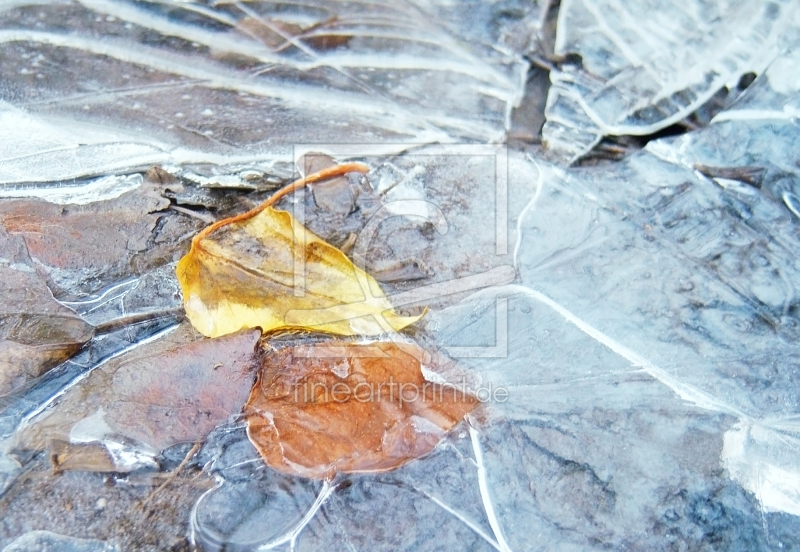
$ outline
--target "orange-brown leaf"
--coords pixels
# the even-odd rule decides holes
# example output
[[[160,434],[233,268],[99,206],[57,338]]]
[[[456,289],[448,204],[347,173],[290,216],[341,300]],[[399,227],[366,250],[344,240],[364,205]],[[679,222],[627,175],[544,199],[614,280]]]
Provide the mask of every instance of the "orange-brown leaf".
[[[426,353],[415,345],[378,342],[369,344],[337,343],[297,346],[280,349],[266,357],[245,409],[249,437],[269,465],[284,472],[314,478],[329,477],[336,473],[375,472],[390,470],[430,452],[451,428],[477,405],[477,399],[463,389],[428,382],[422,374],[420,360]]]

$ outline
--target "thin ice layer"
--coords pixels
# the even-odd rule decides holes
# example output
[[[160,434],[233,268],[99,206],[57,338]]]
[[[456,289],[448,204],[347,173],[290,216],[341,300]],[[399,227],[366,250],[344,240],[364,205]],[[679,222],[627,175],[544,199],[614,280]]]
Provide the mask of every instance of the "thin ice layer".
[[[519,241],[514,251],[522,284],[484,291],[458,305],[431,315],[428,326],[441,346],[490,345],[494,358],[462,358],[485,389],[506,389],[508,399],[490,403],[477,431],[486,477],[484,511],[512,550],[530,548],[530,535],[535,533],[537,546],[577,551],[623,547],[697,549],[712,538],[722,548],[770,549],[796,544],[798,481],[797,317],[792,290],[799,282],[794,214],[766,188],[744,197],[688,170],[644,154],[611,169],[570,171],[546,169],[519,223]]]
[[[0,48],[4,61],[0,114],[12,131],[0,132],[0,183],[39,182],[101,174],[155,163],[230,162],[235,159],[291,159],[291,143],[408,143],[501,139],[511,110],[520,100],[527,65],[514,48],[494,48],[490,36],[476,35],[476,29],[491,27],[498,36],[506,36],[518,23],[526,30],[537,28],[541,10],[536,3],[507,12],[499,6],[469,12],[482,18],[454,24],[445,15],[463,11],[457,6],[437,5],[426,8],[410,2],[372,3],[366,11],[360,3],[309,1],[287,5],[255,2],[218,4],[85,0],[79,3],[55,3],[44,6],[19,3],[5,8],[0,26]]]
[[[203,226],[201,221],[169,209],[170,201],[163,196],[164,189],[157,184],[149,183],[113,199],[93,202],[86,205],[60,205],[38,199],[25,199],[0,202],[0,227],[11,236],[22,240],[33,263],[47,279],[47,284],[61,300],[70,295],[77,297],[100,290],[111,284],[168,263],[180,254],[186,240]]]
[[[454,35],[468,38],[473,48],[498,50],[507,53],[525,53],[535,49],[541,35],[548,9],[553,0],[463,0],[454,2],[450,0],[411,0],[419,9],[435,17],[438,23]]]
[[[796,171],[797,123],[800,113],[800,82],[796,68],[800,60],[800,46],[796,45],[777,56],[762,75],[757,78],[730,108],[716,116],[709,127],[683,136],[651,142],[646,149],[664,160],[695,170],[730,191],[731,197],[746,198],[748,202],[756,201],[759,196],[758,188],[779,201],[788,201],[787,208],[794,207],[792,198],[800,197],[800,188],[794,184]]]
[[[543,542],[578,550],[622,545],[652,549],[699,546],[713,535],[721,548],[768,549],[796,544],[798,493],[798,337],[797,287],[800,281],[796,214],[784,197],[796,178],[796,125],[790,117],[754,116],[766,106],[779,115],[794,103],[798,87],[780,68],[793,65],[791,52],[763,76],[733,109],[720,115],[708,129],[650,146],[662,159],[646,151],[610,168],[564,171],[547,168],[519,222],[515,258],[522,285],[484,293],[431,319],[444,345],[505,339],[507,355],[495,360],[467,360],[487,385],[507,385],[510,400],[498,406],[481,433],[495,513],[512,548],[523,548],[532,529]],[[506,311],[506,333],[498,333],[495,315]]]
[[[45,550],[59,550],[63,552],[118,552],[118,547],[100,540],[76,538],[58,534],[48,531],[37,530],[28,532],[19,537],[3,548],[3,552],[37,552]]]
[[[800,102],[800,84],[793,69],[800,59],[797,47],[781,54],[730,109],[718,115],[708,128],[680,137],[651,143],[647,149],[660,157],[695,170],[695,174],[716,189],[754,238],[748,243],[740,239],[739,252],[748,252],[746,265],[727,263],[728,280],[735,283],[757,306],[770,307],[778,331],[797,326],[798,248],[797,225],[800,220],[800,187],[797,183],[797,115]],[[800,450],[797,402],[784,400],[788,407],[776,412],[767,411],[754,419],[743,418],[726,433],[722,460],[731,477],[756,495],[765,510],[800,515],[800,467],[796,459]],[[797,352],[774,349],[774,342],[767,342],[772,370],[778,372],[764,377],[773,398],[781,386],[789,393],[797,384],[781,382],[780,374],[795,370]]]
[[[561,3],[555,49],[556,55],[578,54],[582,58],[579,66],[568,65],[551,73],[552,86],[548,98],[543,138],[563,160],[572,161],[589,151],[605,135],[647,135],[681,120],[704,103],[723,86],[734,86],[741,75],[749,71],[761,72],[781,48],[795,35],[796,3],[789,1],[721,2],[701,0],[686,2],[636,2],[569,0]]]
[[[464,429],[450,434],[424,461],[410,463],[397,470],[383,474],[351,475],[332,482],[322,482],[288,475],[265,466],[262,459],[249,443],[243,431],[221,431],[211,437],[201,453],[201,461],[210,461],[210,471],[217,477],[219,485],[200,498],[191,514],[192,540],[203,549],[284,549],[290,546],[297,550],[348,550],[368,547],[377,550],[436,550],[458,548],[465,545],[472,551],[508,550],[508,546],[500,544],[484,511],[484,496],[479,488],[481,477],[475,463],[474,442],[469,431]]]
[[[72,310],[57,302],[52,295],[44,280],[36,271],[21,237],[7,234],[0,226],[0,396],[5,395],[46,372],[71,356],[84,344],[92,338],[94,328],[86,322]]]

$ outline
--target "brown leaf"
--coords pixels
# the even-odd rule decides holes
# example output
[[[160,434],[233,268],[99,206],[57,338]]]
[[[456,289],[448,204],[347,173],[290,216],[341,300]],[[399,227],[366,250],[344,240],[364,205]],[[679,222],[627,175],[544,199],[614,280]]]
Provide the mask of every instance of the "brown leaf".
[[[456,387],[432,383],[423,376],[419,358],[425,358],[426,352],[415,345],[381,342],[363,344],[330,342],[325,344],[286,347],[267,355],[245,409],[249,438],[269,465],[284,472],[314,478],[326,478],[336,473],[377,472],[393,469],[430,452],[450,429],[477,405],[477,398]]]
[[[31,257],[48,278],[48,284],[60,299],[95,292],[109,284],[172,261],[185,250],[186,242],[178,243],[180,238],[199,228],[202,223],[193,218],[167,209],[171,202],[160,195],[161,186],[151,182],[146,182],[138,188],[116,198],[82,205],[60,205],[37,199],[25,199],[0,202],[0,226],[13,236],[21,236]]]
[[[122,364],[111,379],[112,407],[106,412],[105,421],[116,431],[157,449],[162,449],[175,443],[195,441],[202,438],[217,426],[239,411],[253,380],[256,367],[254,348],[260,336],[259,330],[248,330],[216,340],[202,340],[154,355]]]
[[[212,340],[199,337],[186,322],[175,331],[157,341],[113,359],[96,369],[84,380],[66,392],[58,403],[32,420],[18,436],[17,448],[31,450],[51,448],[55,464],[62,469],[106,470],[107,465],[95,444],[104,449],[107,442],[125,443],[136,450],[158,451],[178,443],[199,441],[217,426],[238,415],[252,388],[258,366],[256,347],[260,334],[259,330],[249,330]],[[110,456],[114,462],[113,471],[132,469],[114,455]]]
[[[44,281],[35,270],[28,256],[22,238],[7,235],[0,226],[0,395],[5,394],[41,375],[71,356],[92,337],[94,329],[73,311],[54,300],[50,291]]]

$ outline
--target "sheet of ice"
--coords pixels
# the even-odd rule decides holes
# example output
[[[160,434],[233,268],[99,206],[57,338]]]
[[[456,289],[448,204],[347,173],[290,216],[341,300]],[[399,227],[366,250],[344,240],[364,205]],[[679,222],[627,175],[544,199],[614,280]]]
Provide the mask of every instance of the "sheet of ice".
[[[535,49],[540,39],[551,0],[412,0],[419,10],[432,15],[438,24],[449,30],[452,35],[466,37],[475,48],[501,51],[507,54],[523,54]]]
[[[118,548],[108,543],[97,540],[76,538],[45,531],[31,531],[21,536],[3,548],[3,552],[44,552],[48,551],[75,552],[118,552]]]
[[[556,56],[579,54],[580,66],[565,65],[562,70],[551,72],[552,85],[548,97],[543,138],[561,159],[571,162],[587,152],[605,135],[647,135],[679,121],[703,104],[723,86],[735,86],[741,75],[750,71],[761,72],[781,48],[797,38],[798,5],[790,0],[759,0],[750,2],[698,0],[686,2],[636,2],[569,0],[561,2],[555,49]]]
[[[16,442],[16,432],[30,420],[54,404],[70,389],[77,386],[94,370],[110,360],[125,352],[147,344],[154,338],[172,330],[177,324],[175,317],[163,317],[157,319],[130,325],[97,337],[82,351],[72,358],[49,372],[23,392],[5,396],[0,403],[0,492],[5,492],[17,479],[22,469],[22,464],[11,454]]]
[[[16,436],[16,446],[28,450],[49,450],[55,457],[54,464],[61,470],[129,472],[143,467],[159,468],[153,457],[176,444],[201,441],[217,426],[237,417],[252,388],[257,363],[254,348],[260,336],[259,330],[250,330],[211,340],[200,339],[187,322],[177,329],[155,340],[149,346],[125,352],[83,374],[80,383],[65,391],[56,404],[26,419]],[[101,455],[88,455],[87,450],[105,449]],[[164,381],[177,381],[179,385],[164,385]]]
[[[78,124],[61,124],[56,120],[44,121],[2,100],[0,107],[0,182],[44,182],[63,179],[64,180],[132,167],[143,166],[157,162],[163,155],[161,149],[151,144],[133,142],[130,137],[126,140],[118,133],[103,132],[95,128],[83,128]]]
[[[800,52],[795,48],[781,54],[730,109],[718,115],[708,128],[676,138],[652,142],[646,149],[662,158],[691,169],[710,186],[718,186],[717,191],[747,233],[737,232],[740,236],[750,235],[749,243],[740,238],[736,256],[747,263],[716,262],[722,267],[726,265],[728,284],[756,306],[771,312],[776,330],[783,332],[797,325],[798,241],[797,235],[799,187],[797,181],[798,122],[795,114],[800,103],[800,84],[793,69],[800,60]],[[800,466],[796,460],[800,451],[800,430],[796,406],[760,413],[765,420],[742,419],[726,433],[722,461],[733,478],[756,495],[765,510],[800,515]],[[794,352],[786,351],[784,361],[791,365]],[[770,354],[784,356],[778,348]]]
[[[97,201],[102,201],[118,197],[124,193],[137,188],[143,182],[142,174],[135,174],[118,176],[114,175],[91,179],[85,182],[76,183],[72,185],[59,182],[55,185],[32,184],[20,186],[5,186],[0,189],[0,198],[10,198],[33,197],[41,198],[53,203],[70,204],[85,204]]]
[[[429,155],[422,151],[390,160],[369,159],[389,187],[403,173],[419,180],[418,194],[446,214],[449,234],[430,236],[434,245],[425,258],[445,276],[455,258],[467,273],[512,257],[520,273],[519,284],[485,290],[450,307],[433,309],[419,337],[459,355],[474,384],[492,394],[483,411],[457,430],[431,455],[389,474],[354,476],[324,485],[277,474],[265,467],[239,427],[222,427],[207,440],[197,462],[207,464],[219,483],[196,503],[190,517],[193,540],[202,548],[329,550],[367,547],[391,550],[433,550],[465,546],[478,550],[526,550],[558,545],[563,550],[598,550],[610,547],[698,549],[712,540],[721,549],[773,550],[796,545],[797,401],[797,350],[793,307],[784,313],[784,301],[759,302],[784,281],[797,282],[797,269],[780,244],[796,249],[793,213],[769,194],[743,197],[757,207],[746,221],[735,194],[685,166],[667,162],[647,152],[614,167],[564,171],[511,152],[508,157],[509,223],[516,226],[506,255],[497,255],[493,233],[473,220],[491,220],[492,196],[495,186],[492,155],[466,162],[463,155]],[[113,313],[143,288],[123,284],[87,301]],[[753,258],[773,262],[782,279],[758,262],[734,262]],[[421,245],[405,238],[395,254]],[[458,206],[463,185],[468,205]]]
[[[715,175],[713,169],[760,169],[757,180],[749,186],[742,183],[740,195],[756,194],[759,187],[781,201],[784,192],[797,195],[800,190],[792,186],[793,175],[796,171],[796,157],[792,152],[796,145],[796,133],[800,116],[800,88],[796,68],[800,60],[800,45],[796,44],[780,54],[729,109],[717,115],[708,128],[678,137],[650,142],[645,149],[665,160],[692,169],[706,167],[712,169],[709,177],[721,176],[722,172]],[[736,180],[735,172],[727,175],[727,180]]]
[[[230,549],[253,550],[285,549],[306,550],[348,550],[364,548],[379,550],[438,550],[466,545],[473,551],[509,550],[499,542],[485,513],[469,432],[462,428],[427,458],[387,474],[347,477],[324,483],[287,476],[265,467],[242,430],[230,428],[209,439],[202,453],[202,459],[213,459],[212,470],[220,484],[201,498],[192,513],[191,524],[193,541],[204,550]],[[233,515],[244,510],[247,515]]]
[[[429,323],[440,344],[497,343],[497,300],[506,300],[506,356],[495,359],[463,358],[487,387],[505,386],[509,400],[487,404],[486,418],[478,428],[496,518],[512,549],[529,549],[532,533],[543,548],[556,542],[562,550],[584,550],[611,547],[696,549],[713,538],[721,549],[783,549],[797,546],[800,505],[799,344],[796,288],[800,283],[798,220],[785,194],[796,194],[798,135],[794,118],[773,116],[796,102],[800,89],[782,71],[796,62],[796,52],[784,53],[734,106],[704,130],[650,144],[648,150],[612,166],[567,171],[538,163],[544,174],[520,219],[514,253],[520,284],[482,292],[460,304],[433,315]]]
[[[366,13],[360,3],[309,0],[288,5],[254,2],[225,2],[210,6],[201,2],[135,2],[124,0],[85,0],[78,2],[4,4],[0,32],[0,51],[4,57],[3,82],[0,92],[0,183],[49,182],[109,173],[159,163],[207,162],[220,164],[240,160],[291,160],[292,145],[313,143],[448,142],[463,140],[500,140],[523,91],[527,65],[521,55],[525,48],[495,45],[494,38],[528,37],[539,28],[544,11],[540,3],[475,3],[472,10],[458,3],[373,2]]]
[[[323,485],[269,471],[237,425],[221,427],[207,439],[196,459],[218,482],[186,514],[194,542],[202,549],[356,550],[608,550],[796,550],[800,528],[798,357],[798,221],[795,54],[775,61],[736,105],[706,130],[658,143],[618,165],[565,171],[516,153],[415,150],[393,159],[370,154],[373,182],[389,201],[427,202],[427,208],[381,222],[370,263],[421,257],[434,270],[428,281],[387,285],[394,300],[433,305],[415,338],[459,356],[473,384],[492,398],[427,457],[388,474],[350,476]],[[16,0],[2,4],[0,42],[5,68],[0,93],[15,121],[31,121],[32,135],[0,142],[17,184],[34,174],[53,180],[141,168],[152,162],[172,163],[214,186],[217,175],[185,164],[232,164],[237,179],[256,162],[262,170],[293,159],[291,143],[404,143],[495,138],[501,134],[522,80],[520,29],[536,30],[545,10],[544,3],[369,3],[298,2],[293,4],[170,2],[90,0],[42,5]],[[751,43],[759,35],[769,49],[794,8],[785,3],[646,5],[592,4],[562,2],[562,54],[583,47],[583,70],[557,74],[554,95],[568,89],[587,104],[552,102],[549,132],[564,142],[568,156],[579,155],[607,130],[641,130],[661,124],[769,57]],[[20,396],[3,398],[0,433],[9,435],[113,357],[174,325],[168,318],[107,333]],[[179,303],[170,263],[139,277],[104,286],[69,305],[95,324]],[[0,488],[19,481],[24,457],[0,454]],[[520,274],[514,286],[492,278],[512,261]],[[633,43],[642,63],[631,65],[623,46]],[[616,117],[592,121],[585,105]],[[468,298],[452,299],[474,290],[475,275],[486,289]],[[351,205],[370,213],[366,195]],[[625,104],[634,87],[643,104]],[[662,28],[690,46],[670,44]],[[721,51],[726,32],[738,38]]]

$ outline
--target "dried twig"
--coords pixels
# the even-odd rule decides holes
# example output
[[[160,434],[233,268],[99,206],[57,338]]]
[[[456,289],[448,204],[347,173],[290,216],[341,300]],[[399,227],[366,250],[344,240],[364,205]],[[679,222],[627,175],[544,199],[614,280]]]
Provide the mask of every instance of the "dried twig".
[[[172,482],[191,459],[198,451],[203,443],[201,442],[196,442],[178,466],[172,471],[164,482],[157,488],[142,502],[141,507],[143,508],[150,502],[153,497]]]

